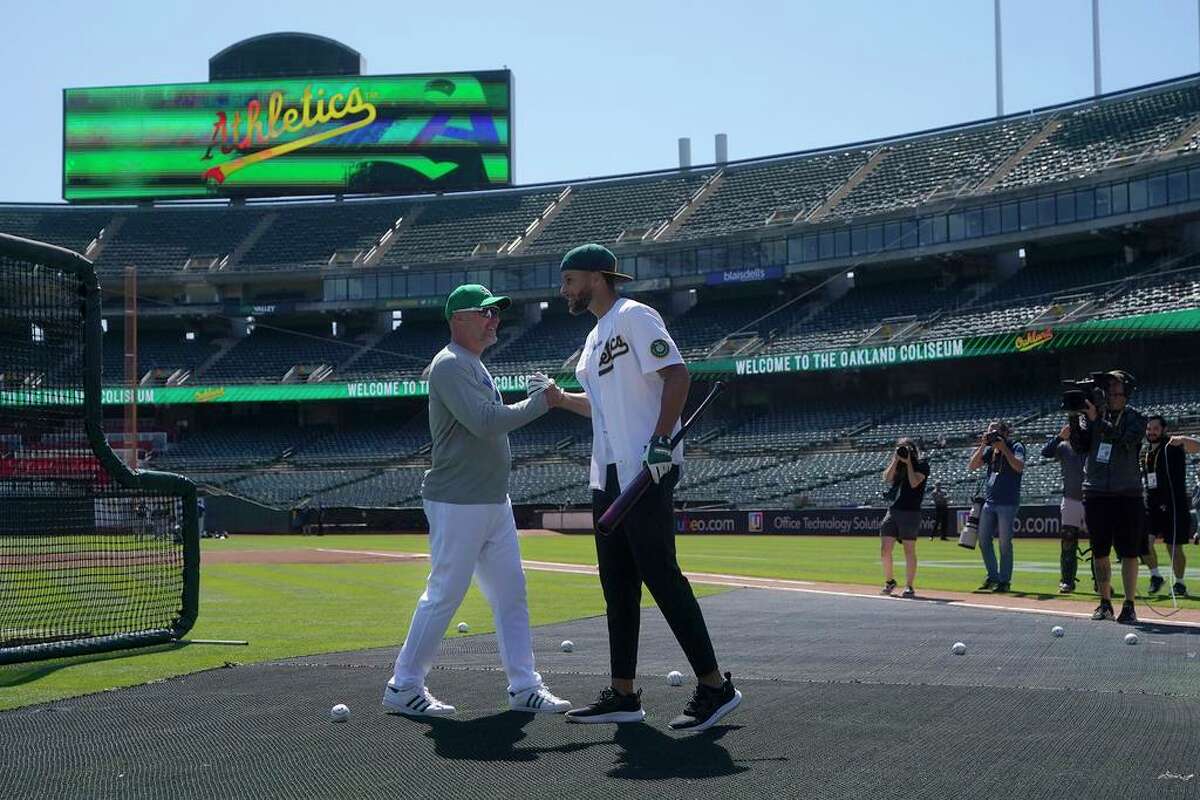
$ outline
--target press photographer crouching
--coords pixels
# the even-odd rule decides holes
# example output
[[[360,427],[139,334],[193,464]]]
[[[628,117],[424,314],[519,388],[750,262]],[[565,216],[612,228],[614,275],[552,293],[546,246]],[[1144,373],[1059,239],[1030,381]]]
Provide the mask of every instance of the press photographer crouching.
[[[883,481],[890,487],[884,495],[892,502],[880,525],[881,557],[885,582],[882,593],[891,594],[897,586],[893,571],[893,550],[897,539],[902,543],[906,565],[906,584],[902,596],[906,598],[915,598],[914,582],[917,566],[916,541],[921,525],[921,509],[930,468],[927,460],[922,459],[917,443],[909,438],[901,438],[883,475]]]
[[[1098,620],[1113,620],[1110,552],[1115,549],[1120,560],[1125,601],[1117,622],[1133,625],[1137,620],[1134,604],[1138,572],[1138,560],[1148,552],[1147,539],[1142,530],[1145,511],[1142,495],[1140,451],[1147,426],[1147,418],[1128,404],[1128,397],[1136,387],[1136,379],[1126,371],[1115,370],[1107,373],[1094,373],[1086,380],[1071,382],[1071,388],[1063,394],[1063,409],[1083,413],[1078,430],[1071,431],[1071,443],[1077,452],[1085,454],[1083,500],[1097,583],[1101,601],[1091,618]]]
[[[974,470],[987,466],[986,486],[978,533],[981,553],[987,575],[979,590],[1002,593],[1010,591],[1014,557],[1013,552],[1014,523],[1020,503],[1021,484],[1025,463],[1025,449],[1023,444],[1014,440],[1011,425],[1002,420],[990,424],[969,462],[968,469]],[[999,537],[999,564],[992,542]]]

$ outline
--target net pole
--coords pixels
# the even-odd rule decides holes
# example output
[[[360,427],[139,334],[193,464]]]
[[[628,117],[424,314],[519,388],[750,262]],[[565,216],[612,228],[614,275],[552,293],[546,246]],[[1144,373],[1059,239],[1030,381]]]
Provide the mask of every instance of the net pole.
[[[135,266],[126,266],[125,271],[124,291],[125,295],[124,360],[125,381],[129,392],[125,407],[126,462],[131,469],[138,469],[138,438],[137,393],[139,383],[137,337],[137,272]]]

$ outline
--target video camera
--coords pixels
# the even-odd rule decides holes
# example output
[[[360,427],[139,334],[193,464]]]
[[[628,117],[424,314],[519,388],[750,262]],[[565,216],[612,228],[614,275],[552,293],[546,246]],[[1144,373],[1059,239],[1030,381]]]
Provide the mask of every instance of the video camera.
[[[1130,373],[1118,370],[1108,372],[1092,372],[1088,378],[1063,381],[1064,385],[1068,387],[1063,393],[1061,399],[1061,409],[1074,413],[1081,413],[1085,411],[1089,400],[1098,410],[1107,407],[1107,385],[1110,380],[1120,380],[1124,386],[1127,394],[1131,394],[1137,382]]]

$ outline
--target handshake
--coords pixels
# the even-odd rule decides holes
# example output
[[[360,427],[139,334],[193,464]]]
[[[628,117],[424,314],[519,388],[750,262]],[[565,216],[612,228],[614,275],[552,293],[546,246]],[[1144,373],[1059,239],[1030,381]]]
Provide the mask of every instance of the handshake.
[[[547,405],[552,408],[560,404],[563,396],[563,392],[553,379],[541,372],[537,372],[527,378],[527,397],[531,398],[545,392]]]

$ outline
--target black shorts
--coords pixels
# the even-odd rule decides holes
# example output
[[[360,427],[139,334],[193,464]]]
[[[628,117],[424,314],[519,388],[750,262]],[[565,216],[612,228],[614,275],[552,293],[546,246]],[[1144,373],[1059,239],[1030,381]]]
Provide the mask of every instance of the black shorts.
[[[1084,509],[1092,555],[1097,558],[1107,557],[1114,548],[1119,558],[1135,558],[1147,555],[1149,548],[1144,526],[1145,507],[1141,496],[1105,496],[1084,497]]]
[[[1148,504],[1147,525],[1146,532],[1168,545],[1186,544],[1191,536],[1192,528],[1192,517],[1188,503],[1171,502],[1169,499],[1161,502],[1153,500]]]
[[[892,508],[887,511],[881,523],[880,536],[894,538],[904,541],[915,541],[919,535],[922,519],[922,512],[918,510],[905,510]]]

